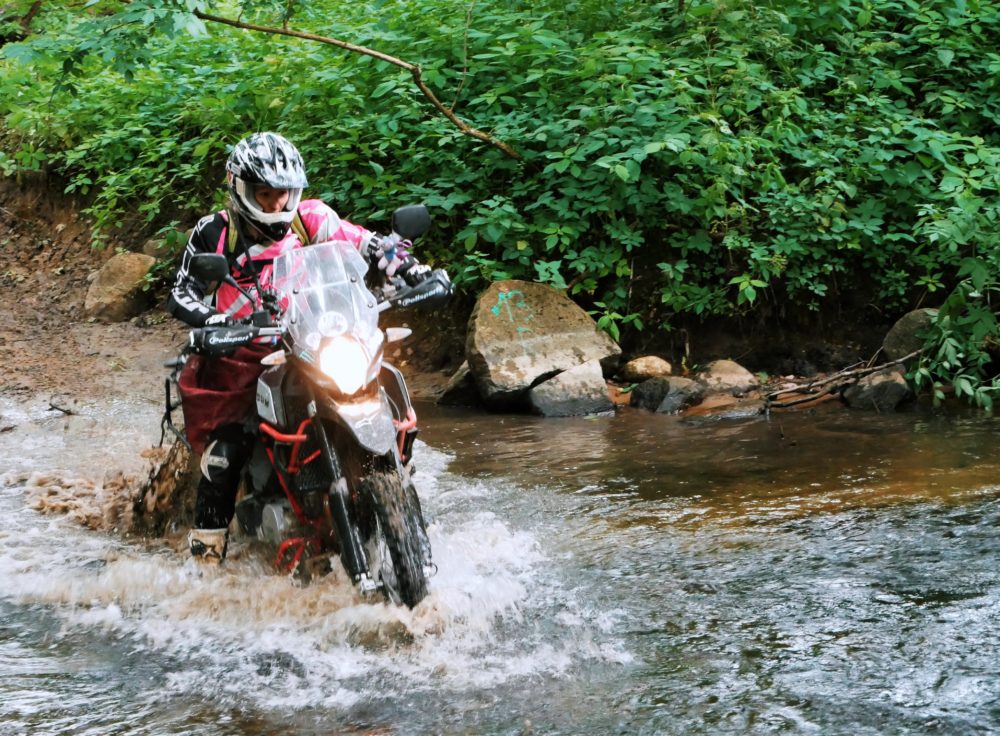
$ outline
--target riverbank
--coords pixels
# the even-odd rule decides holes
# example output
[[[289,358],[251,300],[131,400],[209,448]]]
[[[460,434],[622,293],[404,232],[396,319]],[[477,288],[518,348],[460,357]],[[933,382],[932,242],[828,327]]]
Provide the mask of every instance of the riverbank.
[[[0,307],[8,317],[8,329],[0,337],[0,345],[13,369],[0,378],[0,397],[21,401],[44,401],[64,409],[99,394],[109,397],[143,396],[162,402],[163,361],[175,354],[184,340],[185,327],[162,310],[163,286],[149,290],[148,310],[128,322],[104,324],[85,318],[82,308],[91,277],[117,250],[137,250],[137,240],[146,240],[141,226],[126,224],[110,236],[103,250],[91,247],[91,223],[80,213],[85,203],[41,179],[23,187],[10,179],[0,179]],[[731,358],[775,382],[788,381],[788,376],[811,376],[872,358],[887,328],[869,321],[862,326],[828,325],[821,330],[754,326],[735,321],[700,325],[696,327],[679,325],[669,333],[651,330],[622,339],[626,358],[652,353],[671,359],[677,369],[689,369],[717,358]],[[463,361],[466,323],[473,306],[471,296],[458,296],[448,308],[432,314],[388,312],[384,324],[410,326],[415,333],[406,341],[387,347],[387,359],[404,371],[412,394],[422,399],[438,395]],[[617,405],[629,403],[613,384],[610,391]]]

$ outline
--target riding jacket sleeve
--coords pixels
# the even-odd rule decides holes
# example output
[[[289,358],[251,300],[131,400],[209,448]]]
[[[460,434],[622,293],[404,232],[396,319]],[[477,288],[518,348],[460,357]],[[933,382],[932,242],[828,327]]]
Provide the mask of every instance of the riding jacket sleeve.
[[[198,253],[218,253],[218,243],[225,239],[227,223],[221,212],[201,218],[193,230],[181,258],[175,282],[168,299],[167,308],[171,315],[194,327],[202,327],[209,318],[221,312],[208,304],[207,298],[211,291],[211,285],[200,281],[189,273],[191,258]]]

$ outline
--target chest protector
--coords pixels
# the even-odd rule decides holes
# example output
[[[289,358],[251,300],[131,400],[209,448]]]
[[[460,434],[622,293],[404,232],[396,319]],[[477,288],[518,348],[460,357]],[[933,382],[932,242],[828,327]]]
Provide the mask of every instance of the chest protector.
[[[262,288],[268,287],[271,283],[274,259],[285,252],[309,244],[311,239],[297,210],[294,216],[289,231],[284,238],[266,246],[253,245],[237,255],[239,237],[232,213],[227,210],[220,213],[227,222],[226,235],[220,239],[216,252],[227,256],[231,265],[231,273],[238,284],[256,300],[257,296],[254,278],[255,272]],[[215,292],[215,307],[235,320],[248,316],[253,312],[255,305],[236,289],[228,284],[222,283]]]

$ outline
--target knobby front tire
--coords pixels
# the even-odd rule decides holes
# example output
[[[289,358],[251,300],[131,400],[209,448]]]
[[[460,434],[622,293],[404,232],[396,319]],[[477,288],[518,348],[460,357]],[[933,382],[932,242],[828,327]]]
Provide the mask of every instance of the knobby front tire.
[[[383,578],[383,584],[396,588],[386,592],[412,609],[427,595],[427,579],[424,571],[426,534],[418,503],[414,504],[407,493],[399,475],[395,470],[378,469],[370,473],[363,482],[370,494],[391,560],[395,581]]]

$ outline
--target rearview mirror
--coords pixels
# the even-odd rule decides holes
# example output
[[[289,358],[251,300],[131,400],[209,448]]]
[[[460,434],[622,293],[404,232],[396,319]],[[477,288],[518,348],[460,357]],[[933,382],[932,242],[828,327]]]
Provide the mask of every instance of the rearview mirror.
[[[224,255],[215,253],[200,253],[192,256],[189,267],[189,273],[201,282],[223,282],[230,272],[230,268],[227,259]]]
[[[405,239],[412,240],[423,234],[429,229],[431,222],[427,208],[421,204],[401,207],[395,210],[392,216],[391,226],[393,232]]]

